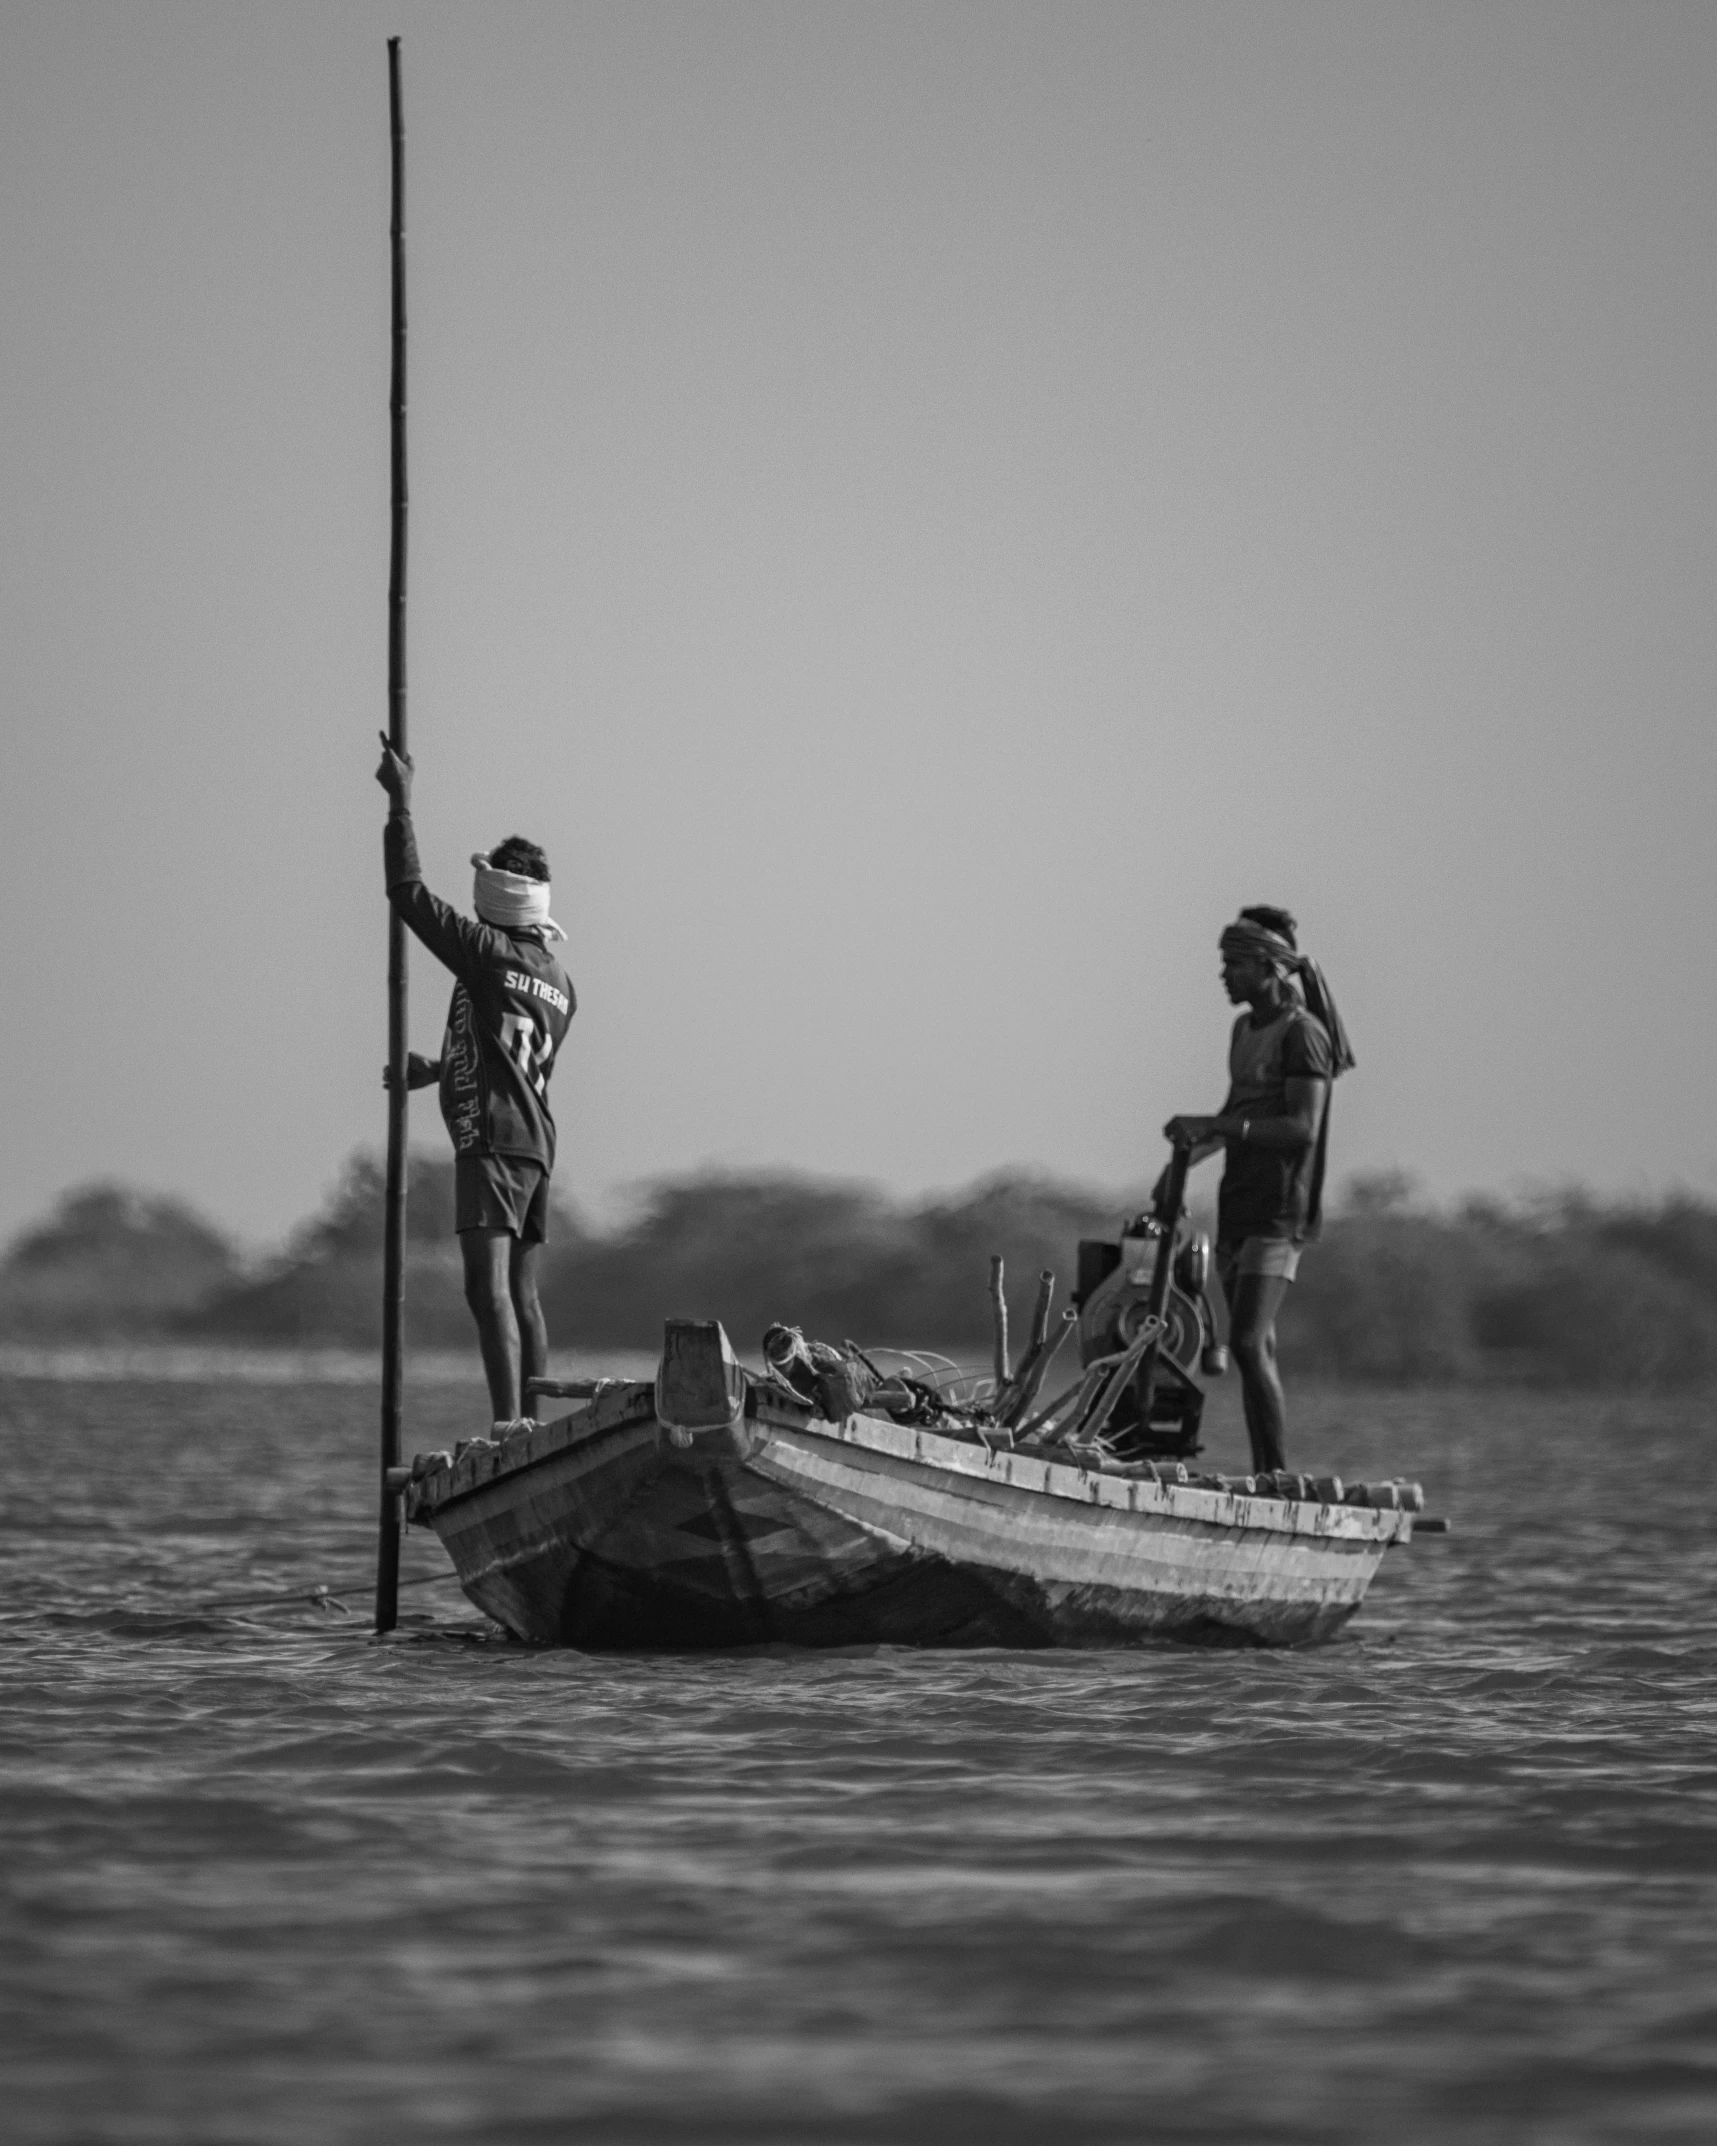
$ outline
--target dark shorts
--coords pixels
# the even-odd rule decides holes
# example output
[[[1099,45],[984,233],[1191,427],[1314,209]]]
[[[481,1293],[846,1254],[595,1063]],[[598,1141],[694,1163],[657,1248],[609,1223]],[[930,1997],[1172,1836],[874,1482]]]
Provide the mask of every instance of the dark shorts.
[[[547,1231],[549,1172],[540,1162],[520,1156],[468,1154],[455,1157],[455,1226],[457,1233],[481,1229],[505,1231],[527,1244],[544,1243]]]

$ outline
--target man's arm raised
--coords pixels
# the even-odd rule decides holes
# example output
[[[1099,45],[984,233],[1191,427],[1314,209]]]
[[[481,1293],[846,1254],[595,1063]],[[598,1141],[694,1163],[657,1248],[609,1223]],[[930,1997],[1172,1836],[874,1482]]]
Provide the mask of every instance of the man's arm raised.
[[[374,777],[389,796],[390,810],[384,834],[384,857],[388,898],[414,935],[455,975],[465,980],[480,958],[486,936],[492,936],[491,928],[468,921],[428,890],[422,878],[410,808],[413,767],[410,758],[396,753],[383,733],[381,758]]]

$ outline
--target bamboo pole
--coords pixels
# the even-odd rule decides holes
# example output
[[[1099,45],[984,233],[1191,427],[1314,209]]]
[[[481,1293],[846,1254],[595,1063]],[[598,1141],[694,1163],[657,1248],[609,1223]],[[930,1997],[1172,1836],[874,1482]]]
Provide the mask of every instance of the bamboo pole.
[[[994,1373],[996,1394],[999,1398],[1009,1379],[1010,1367],[1007,1306],[1004,1290],[1004,1261],[1001,1255],[992,1255],[990,1261],[989,1292],[992,1303],[994,1327]]]
[[[1032,1374],[1039,1364],[1046,1346],[1047,1324],[1054,1292],[1055,1278],[1052,1270],[1041,1270],[1039,1288],[1027,1344],[1018,1365],[998,1388],[992,1405],[998,1420],[1005,1425],[1013,1425],[1025,1411],[1021,1398],[1028,1386],[1034,1395],[1041,1378],[1033,1385]]]
[[[1065,1309],[1053,1338],[1046,1338],[1028,1354],[1008,1391],[1005,1404],[999,1411],[999,1420],[1010,1429],[1018,1427],[1034,1407],[1043,1384],[1063,1343],[1077,1324],[1077,1311],[1071,1306]]]
[[[1053,1270],[1040,1270],[1039,1287],[1030,1333],[1029,1352],[1041,1351],[1045,1344],[1055,1288],[1055,1276]]]
[[[404,922],[390,903],[388,946],[388,1085],[383,1297],[380,1492],[374,1628],[384,1634],[397,1624],[400,1551],[400,1503],[387,1477],[401,1456],[407,1113],[407,954]],[[404,140],[399,37],[387,41],[391,140],[391,306],[392,360],[390,398],[391,517],[388,610],[388,736],[395,753],[407,757],[406,644],[407,515]]]

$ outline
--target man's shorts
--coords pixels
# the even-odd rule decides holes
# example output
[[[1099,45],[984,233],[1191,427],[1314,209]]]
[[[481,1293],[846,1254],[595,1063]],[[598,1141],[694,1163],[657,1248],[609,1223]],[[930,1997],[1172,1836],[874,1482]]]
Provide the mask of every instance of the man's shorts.
[[[1219,1240],[1215,1252],[1215,1261],[1225,1293],[1231,1300],[1238,1280],[1247,1275],[1274,1277],[1290,1282],[1295,1278],[1301,1247],[1288,1239],[1249,1236],[1237,1242]]]
[[[542,1164],[525,1156],[466,1154],[455,1157],[455,1227],[457,1232],[485,1229],[508,1232],[527,1245],[545,1242],[547,1229],[549,1172]]]

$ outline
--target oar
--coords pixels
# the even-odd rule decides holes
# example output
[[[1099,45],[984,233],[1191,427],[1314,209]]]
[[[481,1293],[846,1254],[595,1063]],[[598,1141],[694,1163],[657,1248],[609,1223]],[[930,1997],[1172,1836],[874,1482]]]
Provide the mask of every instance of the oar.
[[[406,1206],[407,1082],[407,964],[405,923],[390,902],[388,945],[388,1081],[381,1387],[381,1482],[375,1598],[375,1630],[385,1634],[397,1624],[400,1551],[400,1503],[387,1478],[400,1459],[404,1336],[403,1263]],[[388,609],[388,742],[402,759],[407,757],[406,676],[405,652],[407,535],[405,258],[404,251],[404,141],[399,37],[387,40],[391,136],[391,519]]]

